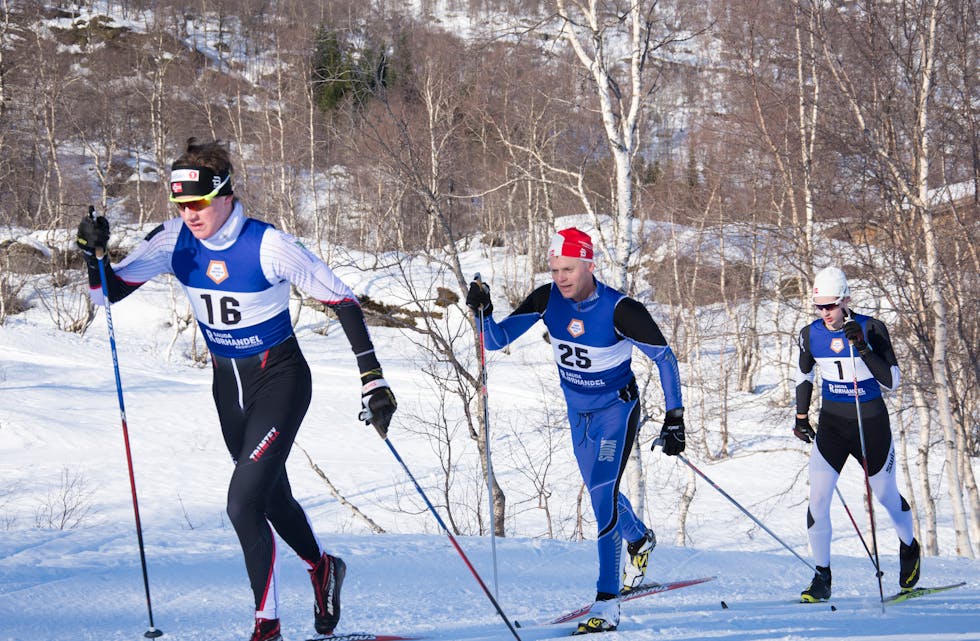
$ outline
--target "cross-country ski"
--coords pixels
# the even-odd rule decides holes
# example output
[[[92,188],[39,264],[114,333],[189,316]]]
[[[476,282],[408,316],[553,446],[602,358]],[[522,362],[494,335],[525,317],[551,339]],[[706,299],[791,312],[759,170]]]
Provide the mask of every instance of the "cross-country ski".
[[[344,633],[328,635],[320,635],[311,637],[306,641],[408,641],[412,640],[423,639],[423,637],[415,636],[406,636],[377,634],[362,632],[355,632],[351,633]]]
[[[643,584],[626,593],[620,595],[618,599],[619,603],[630,601],[644,597],[699,584],[715,579],[717,577],[703,577],[703,578],[684,580],[662,583],[649,583]],[[565,623],[585,617],[591,610],[594,604],[589,604],[555,618],[547,622],[550,625]]]
[[[908,590],[904,590],[885,598],[884,603],[888,605],[903,603],[909,600],[925,596],[939,593],[965,586],[967,582],[961,582],[953,584],[933,587],[918,587]]]

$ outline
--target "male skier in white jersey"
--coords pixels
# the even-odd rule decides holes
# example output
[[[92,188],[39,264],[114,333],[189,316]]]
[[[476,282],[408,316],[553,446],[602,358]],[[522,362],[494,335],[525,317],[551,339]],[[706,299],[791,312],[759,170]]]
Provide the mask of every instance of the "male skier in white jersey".
[[[803,602],[825,601],[831,597],[830,547],[831,539],[830,503],[841,471],[849,456],[862,460],[859,426],[863,429],[869,481],[874,495],[890,516],[900,539],[900,587],[904,590],[912,588],[919,579],[920,547],[914,536],[911,509],[897,487],[895,453],[887,409],[882,398],[881,388],[894,390],[901,380],[898,365],[885,325],[876,318],[850,312],[850,290],[844,273],[836,267],[826,267],[814,279],[812,299],[820,317],[802,329],[799,336],[799,363],[794,434],[807,443],[814,441],[809,464],[810,495],[807,516],[808,535],[817,570],[810,584],[800,595]],[[816,368],[822,379],[822,400],[816,433],[811,427],[808,417]],[[855,403],[855,380],[860,407]],[[851,348],[856,356],[852,368]]]
[[[212,357],[214,398],[225,443],[235,463],[228,490],[227,510],[242,547],[255,602],[255,624],[250,641],[281,641],[274,530],[306,562],[314,590],[314,620],[317,633],[331,634],[340,618],[340,591],[346,567],[342,560],[324,552],[304,511],[292,495],[284,464],[312,397],[311,372],[293,333],[288,304],[291,284],[334,309],[353,350],[361,374],[364,414],[384,438],[397,403],[384,379],[360,307],[352,291],[321,260],[292,237],[259,220],[247,217],[232,190],[232,165],[227,149],[218,142],[199,144],[192,138],[170,170],[170,198],[181,215],[155,228],[121,263],[113,267],[104,260],[109,301],[117,302],[157,275],[173,273],[185,290]],[[109,225],[105,218],[85,217],[78,228],[78,244],[85,254],[93,302],[104,303],[96,253],[108,247]]]
[[[666,417],[661,434],[664,454],[677,455],[685,449],[682,399],[677,361],[658,326],[642,304],[595,279],[591,237],[576,228],[567,228],[554,235],[548,254],[553,282],[537,288],[513,313],[499,323],[494,321],[488,286],[472,282],[465,303],[477,312],[483,309],[485,346],[494,351],[514,341],[541,318],[548,329],[567,406],[574,452],[584,481],[589,490],[598,531],[599,572],[596,600],[586,621],[578,625],[575,635],[616,629],[620,616],[618,594],[638,586],[644,577],[650,552],[657,542],[653,532],[642,523],[619,488],[620,479],[637,435],[639,418],[638,388],[630,364],[634,345],[657,364],[666,403]],[[631,558],[619,580],[623,538]]]

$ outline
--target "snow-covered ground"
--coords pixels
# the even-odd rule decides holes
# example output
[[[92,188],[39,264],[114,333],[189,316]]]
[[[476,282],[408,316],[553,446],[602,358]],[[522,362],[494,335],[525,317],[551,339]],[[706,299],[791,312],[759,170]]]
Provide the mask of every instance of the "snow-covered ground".
[[[49,312],[40,305],[0,327],[0,641],[141,639],[148,621],[115,385],[103,313],[83,337],[54,329]],[[620,630],[602,638],[643,640],[882,639],[943,641],[980,639],[980,561],[951,557],[951,516],[942,511],[939,530],[944,556],[924,558],[923,586],[967,581],[966,587],[882,610],[872,566],[844,512],[835,504],[834,606],[795,604],[812,571],[700,480],[688,522],[687,546],[676,545],[677,500],[690,472],[679,462],[645,448],[648,523],[661,535],[649,572],[654,581],[716,576],[712,582],[625,603]],[[513,638],[382,440],[356,420],[360,386],[350,350],[340,330],[318,335],[324,319],[305,309],[296,330],[314,373],[314,400],[297,442],[347,498],[388,532],[375,535],[332,497],[298,448],[288,466],[295,493],[307,510],[326,548],[349,563],[339,632],[366,631],[458,641]],[[170,640],[244,641],[251,632],[251,597],[238,544],[223,509],[231,464],[222,444],[210,392],[210,367],[195,367],[183,356],[190,344],[186,331],[171,349],[171,287],[153,282],[113,309],[149,574],[154,623]],[[525,640],[564,637],[574,626],[536,625],[592,599],[596,569],[594,542],[570,540],[578,482],[570,450],[559,427],[548,478],[555,490],[549,499],[558,539],[544,539],[542,510],[514,505],[529,492],[516,445],[539,446],[542,397],[553,411],[561,409],[549,348],[533,330],[508,353],[491,354],[489,383],[497,476],[511,500],[507,537],[496,541],[498,571],[495,581],[489,537],[459,536],[459,542]],[[788,425],[762,418],[760,399],[744,398],[730,407],[734,457],[713,464],[690,451],[691,460],[805,558],[805,446],[792,440]],[[389,438],[434,502],[442,506],[440,463],[418,420],[438,410],[458,418],[461,408],[442,404],[425,380],[422,351],[397,329],[372,328],[378,352],[400,404]],[[286,641],[303,640],[312,634],[311,594],[303,564],[281,546],[282,626]],[[486,505],[475,448],[461,431],[455,440],[455,510],[470,532]],[[350,268],[339,270],[356,290],[378,300],[395,297],[390,276]],[[897,590],[897,539],[880,512],[878,531],[886,595]],[[868,539],[859,465],[846,467],[841,487]],[[474,253],[467,256],[466,270],[493,276],[493,266]],[[68,504],[79,527],[58,530],[51,525]],[[643,432],[647,442],[658,429],[649,425]]]
[[[35,308],[0,325],[0,641],[136,640],[149,626],[113,370],[102,313],[82,337],[55,329],[53,319],[79,307],[71,294],[55,296],[43,276],[23,289]],[[691,474],[681,462],[648,451],[656,424],[643,429],[647,523],[657,530],[661,542],[651,558],[650,578],[661,581],[712,576],[711,582],[624,604],[620,631],[600,636],[603,640],[821,640],[854,639],[913,641],[980,640],[980,561],[953,557],[952,518],[944,503],[941,470],[936,472],[941,556],[924,558],[923,586],[966,581],[966,587],[882,610],[871,563],[840,505],[835,503],[833,604],[803,605],[795,603],[812,572],[708,485],[699,480],[682,547],[677,541],[678,499]],[[295,494],[307,510],[326,549],[348,562],[339,632],[366,631],[460,641],[513,638],[383,442],[357,419],[359,383],[352,356],[340,330],[321,336],[322,317],[304,309],[296,330],[314,374],[314,398],[288,468]],[[154,625],[173,641],[245,641],[251,632],[252,603],[238,542],[223,510],[230,467],[211,400],[209,366],[195,367],[184,356],[190,348],[189,331],[174,337],[171,286],[153,282],[113,309],[148,568]],[[530,641],[564,637],[574,626],[535,625],[592,600],[596,570],[594,542],[572,537],[579,481],[561,418],[562,406],[549,348],[535,328],[507,353],[490,354],[490,393],[495,471],[509,500],[508,537],[496,541],[497,573],[488,537],[459,536],[459,542],[510,619],[520,621],[519,636]],[[731,394],[727,411],[733,457],[711,463],[692,448],[690,459],[805,558],[806,448],[789,434],[790,399],[771,399],[786,371],[776,355],[760,377],[760,394]],[[476,449],[459,426],[460,406],[443,400],[422,370],[438,367],[415,342],[420,338],[388,328],[372,328],[376,347],[400,405],[389,437],[435,504],[443,506],[441,461],[429,437],[429,417],[445,415],[454,432],[452,503],[455,518],[471,533],[486,510]],[[312,635],[311,594],[303,565],[281,547],[283,633],[286,641],[299,641]],[[357,293],[391,303],[406,299],[393,274],[361,269],[371,261],[337,269]],[[717,393],[688,384],[689,432],[716,445]],[[491,261],[478,249],[464,256],[465,273],[481,272],[494,287],[495,304],[504,313],[505,280],[527,264],[519,259]],[[896,590],[898,542],[889,523],[878,520],[886,595]],[[867,537],[860,468],[851,462],[839,484]],[[303,449],[343,495],[388,533],[375,534],[332,496],[308,462]],[[529,467],[540,473],[546,466],[553,539],[530,486]],[[219,58],[200,23],[187,23],[189,45],[213,60]],[[419,260],[405,271],[417,285],[446,280]],[[474,26],[429,2],[440,23],[460,34]],[[5,229],[4,235],[40,244],[52,235]],[[448,334],[462,327],[458,310],[445,309]],[[116,15],[118,23],[141,32],[145,18]],[[142,234],[113,232],[129,248]],[[113,14],[116,3],[95,2],[96,12]],[[693,381],[690,362],[681,360],[682,380]],[[248,68],[256,73],[267,67],[253,60]],[[585,534],[593,536],[587,504]],[[461,358],[475,358],[462,341]],[[176,312],[187,309],[178,290]],[[773,354],[786,355],[786,346],[773,345]],[[489,17],[480,28],[497,29]],[[659,406],[655,383],[651,406]]]

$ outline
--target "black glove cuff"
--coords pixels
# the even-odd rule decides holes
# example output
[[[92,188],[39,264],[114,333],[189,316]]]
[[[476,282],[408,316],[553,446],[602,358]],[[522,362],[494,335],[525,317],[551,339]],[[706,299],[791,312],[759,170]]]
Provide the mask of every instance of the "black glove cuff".
[[[811,429],[810,423],[808,418],[804,418],[796,417],[795,422],[797,428],[802,429]]]
[[[82,255],[86,264],[88,280],[90,288],[97,289],[101,288],[102,284],[101,271],[99,265],[99,260],[92,251],[82,250]],[[106,275],[107,283],[113,283],[113,271],[109,259],[108,251],[103,255],[103,262]]]
[[[684,407],[679,407],[667,411],[665,417],[664,426],[672,426],[683,425]]]
[[[374,368],[361,373],[360,376],[362,384],[366,384],[379,379],[383,378],[383,374],[381,368]]]
[[[474,281],[470,283],[467,294],[466,301],[466,305],[472,309],[477,314],[481,313],[485,316],[492,314],[493,308],[492,302],[490,296],[489,286],[482,282]]]

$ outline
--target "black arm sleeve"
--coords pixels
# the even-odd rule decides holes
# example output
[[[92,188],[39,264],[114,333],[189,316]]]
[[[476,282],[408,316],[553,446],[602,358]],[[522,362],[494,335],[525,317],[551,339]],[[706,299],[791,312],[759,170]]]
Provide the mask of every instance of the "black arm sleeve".
[[[809,341],[810,325],[808,325],[801,330],[799,337],[799,359],[798,363],[800,379],[796,387],[796,402],[797,414],[808,414],[812,398],[813,384],[806,376],[812,373],[814,367],[816,362],[812,354],[809,350]]]
[[[380,370],[381,366],[374,352],[374,347],[369,334],[362,310],[359,304],[353,301],[346,301],[329,306],[336,314],[336,315],[356,357],[358,368],[362,375],[373,370]]]
[[[667,342],[659,327],[643,304],[633,298],[623,297],[617,304],[614,310],[613,319],[615,328],[621,335],[638,343],[660,346],[666,346]]]
[[[524,314],[532,313],[543,314],[547,306],[552,286],[550,283],[537,287],[509,316],[518,316]]]
[[[871,347],[871,351],[866,351],[861,357],[876,380],[886,387],[891,388],[893,384],[892,372],[891,368],[898,365],[896,357],[885,324],[874,318],[870,318],[867,323],[867,335],[865,340]]]
[[[107,255],[103,260],[106,275],[108,298],[110,303],[118,302],[139,288],[139,284],[130,284],[123,281],[115,274]],[[93,256],[86,254],[85,259],[87,269],[89,285],[92,289],[101,289],[102,285],[100,275],[98,260]]]

